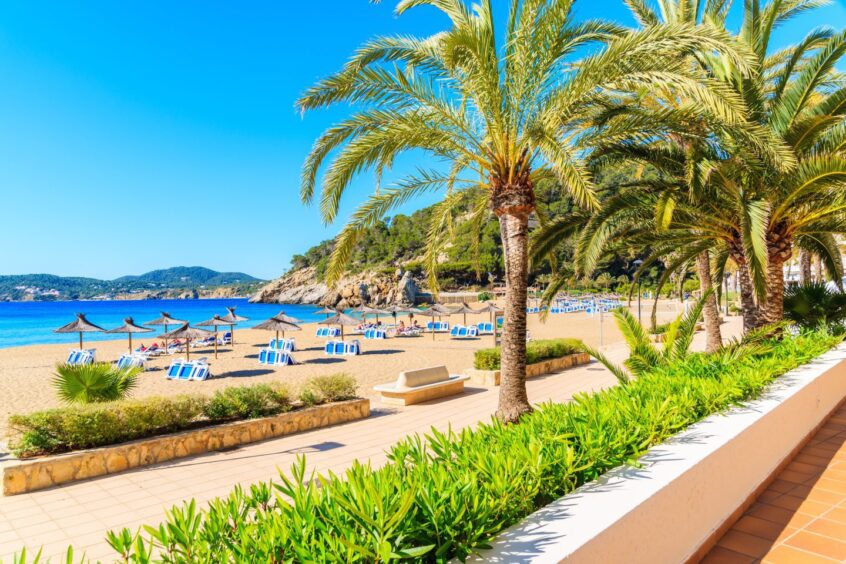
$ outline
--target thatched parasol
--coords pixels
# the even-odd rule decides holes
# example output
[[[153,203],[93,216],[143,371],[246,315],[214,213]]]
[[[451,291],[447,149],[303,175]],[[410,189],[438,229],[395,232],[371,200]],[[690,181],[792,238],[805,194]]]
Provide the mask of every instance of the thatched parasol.
[[[461,306],[454,310],[450,310],[455,314],[463,314],[463,323],[466,327],[466,316],[468,313],[473,314],[483,313],[483,310],[476,310],[470,307],[466,302],[462,302]]]
[[[360,321],[350,316],[343,313],[338,313],[322,321],[318,322],[318,324],[325,325],[337,325],[341,327],[341,339],[344,340],[344,326],[359,326]]]
[[[362,314],[362,320],[364,320],[368,314],[373,314],[376,316],[376,320],[378,323],[378,317],[380,314],[385,315],[392,313],[386,310],[379,309],[364,305],[360,306],[351,310]]]
[[[324,307],[324,308],[314,313],[317,314],[325,314],[327,318],[331,315],[334,315],[340,312],[337,312],[339,311],[329,307]]]
[[[434,318],[438,317],[438,321],[444,315],[443,311],[435,308],[435,306],[431,307],[417,312],[422,315]],[[435,335],[436,333],[433,325],[431,332],[433,342],[435,339]],[[439,306],[442,308],[444,306]]]
[[[132,335],[135,333],[141,333],[152,332],[152,329],[136,325],[132,317],[128,317],[124,319],[124,324],[120,327],[106,331],[106,333],[126,333],[128,336],[129,352],[132,353]]]
[[[290,324],[298,324],[302,322],[301,320],[287,315],[285,314],[284,309],[270,319],[275,319],[283,321]]]
[[[186,356],[187,360],[190,360],[190,341],[197,339],[202,339],[213,334],[211,333],[213,332],[193,327],[186,323],[177,329],[162,335],[163,338],[182,338],[186,340]]]
[[[154,320],[144,323],[142,325],[155,326],[163,326],[165,334],[167,333],[169,325],[181,325],[188,322],[185,320],[179,320],[171,317],[169,313],[161,311],[162,316]],[[165,340],[165,350],[167,350],[167,340]]]
[[[276,340],[279,341],[279,334],[281,330],[284,339],[286,331],[300,331],[302,327],[292,322],[286,320],[289,319],[294,319],[284,315],[284,312],[280,312],[280,315],[275,316],[255,326],[254,329],[268,330],[276,332]]]
[[[393,305],[386,308],[385,311],[389,313],[393,316],[395,325],[396,323],[396,319],[398,314],[405,313],[409,314],[409,317],[413,316],[413,314],[419,313],[420,310],[414,308],[397,305]]]
[[[234,326],[239,322],[247,321],[250,319],[245,317],[239,316],[234,312],[236,308],[234,307],[225,307],[228,311],[227,315],[222,318],[229,323],[230,327],[231,339],[231,344],[234,345]]]
[[[54,333],[79,333],[79,346],[81,350],[83,347],[83,332],[104,332],[104,329],[88,321],[83,313],[77,313],[77,319],[74,321],[66,325],[55,330]]]
[[[217,331],[219,326],[224,326],[229,325],[229,321],[225,320],[218,315],[214,315],[213,318],[196,324],[198,327],[201,326],[205,327],[208,326],[214,327],[213,331],[214,337],[214,353],[216,359],[218,356],[218,346]]]

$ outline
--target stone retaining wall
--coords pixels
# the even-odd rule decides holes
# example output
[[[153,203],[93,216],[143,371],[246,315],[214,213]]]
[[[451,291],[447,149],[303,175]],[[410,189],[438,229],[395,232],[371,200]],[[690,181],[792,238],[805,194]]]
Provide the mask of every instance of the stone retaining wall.
[[[115,445],[28,460],[12,461],[3,465],[3,495],[12,495],[34,491],[66,483],[124,471],[131,469],[291,434],[365,418],[370,415],[370,399],[356,399],[302,409],[270,417],[235,422],[138,440]]]
[[[572,354],[564,357],[544,361],[527,365],[526,370],[526,377],[529,378],[551,373],[575,366],[586,364],[590,362],[590,357],[586,352]],[[501,370],[482,370],[470,368],[465,371],[474,384],[485,386],[496,386],[500,385]]]

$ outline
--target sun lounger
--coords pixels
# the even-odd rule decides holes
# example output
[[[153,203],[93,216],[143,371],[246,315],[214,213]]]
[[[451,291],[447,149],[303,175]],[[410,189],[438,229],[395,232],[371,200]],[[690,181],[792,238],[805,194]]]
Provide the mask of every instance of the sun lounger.
[[[352,341],[330,341],[325,344],[325,354],[332,356],[352,356],[361,354],[360,348],[360,344],[358,340]]]
[[[232,343],[232,333],[228,331],[224,333],[220,339],[219,343],[223,345],[231,345]]]
[[[287,352],[294,352],[296,349],[295,339],[287,339],[283,338],[278,340],[272,339],[269,344],[269,348],[275,350]]]
[[[450,332],[450,326],[449,322],[443,321],[431,321],[426,324],[426,331],[443,332]]]
[[[273,349],[262,349],[259,354],[259,360],[260,364],[269,365],[293,365],[297,363],[290,354],[289,352]]]
[[[319,327],[316,332],[316,336],[320,338],[335,338],[340,336],[340,328],[334,327]]]
[[[146,367],[147,357],[141,353],[134,353],[130,354],[122,354],[117,363],[117,368],[122,370],[134,367],[145,369]]]
[[[381,399],[385,403],[403,406],[463,393],[464,389],[464,383],[469,377],[465,375],[450,375],[445,366],[436,366],[427,368],[402,372],[394,383],[374,386],[374,390],[381,393]]]
[[[74,349],[70,351],[65,364],[74,365],[82,365],[94,363],[95,359],[96,349]]]
[[[207,358],[200,358],[189,362],[182,359],[177,359],[172,362],[165,376],[169,379],[183,381],[203,381],[210,377],[210,371],[207,362]]]
[[[493,323],[489,322],[481,322],[476,325],[478,334],[482,335],[486,335],[493,334],[494,330],[493,327]]]
[[[370,328],[365,330],[363,335],[365,339],[383,339],[387,338],[386,331],[382,329]]]
[[[455,339],[461,339],[474,338],[478,336],[478,328],[475,326],[466,327],[461,325],[456,325],[451,329],[450,334],[450,338]]]
[[[415,337],[420,336],[422,332],[422,328],[412,327],[408,327],[403,329],[397,329],[394,336],[401,337]]]

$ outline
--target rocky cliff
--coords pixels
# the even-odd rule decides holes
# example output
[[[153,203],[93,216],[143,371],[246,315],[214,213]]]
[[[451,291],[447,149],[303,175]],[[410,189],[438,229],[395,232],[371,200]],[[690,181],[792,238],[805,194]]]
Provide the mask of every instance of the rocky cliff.
[[[317,279],[315,267],[308,267],[293,271],[271,282],[263,287],[251,298],[250,302],[273,303],[315,304],[344,309],[357,306],[364,303],[371,305],[414,304],[420,293],[418,282],[410,272],[403,272],[399,269],[391,275],[368,272],[346,277],[340,280],[334,288],[330,288],[324,283]]]

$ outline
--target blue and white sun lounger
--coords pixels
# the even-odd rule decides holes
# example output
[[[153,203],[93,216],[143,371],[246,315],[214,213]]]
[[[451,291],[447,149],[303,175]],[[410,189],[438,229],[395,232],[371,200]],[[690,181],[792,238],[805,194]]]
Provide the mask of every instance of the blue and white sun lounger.
[[[296,349],[296,345],[294,339],[287,339],[283,338],[278,340],[274,339],[270,341],[269,346],[270,349],[287,352],[294,352]]]
[[[316,336],[320,338],[335,338],[340,336],[340,328],[334,327],[319,327],[316,332]]]
[[[493,323],[489,322],[481,322],[476,325],[478,333],[479,335],[493,334],[494,330],[493,327]]]
[[[265,365],[293,365],[297,363],[289,353],[281,350],[271,349],[262,349],[259,354],[259,363]]]
[[[65,364],[74,365],[81,365],[90,364],[94,363],[96,350],[94,349],[86,349],[82,350],[78,349],[74,349],[69,352],[69,354]]]
[[[474,326],[467,327],[459,325],[455,325],[450,332],[450,337],[454,339],[459,339],[474,338],[478,336],[478,328]]]
[[[200,381],[206,380],[210,375],[209,367],[205,358],[199,359],[188,362],[181,359],[174,360],[169,367],[165,377],[172,380],[189,381],[191,380]]]
[[[325,347],[325,354],[332,356],[352,356],[361,354],[360,348],[360,344],[358,340],[348,342],[342,341],[328,341]]]
[[[117,363],[117,368],[121,370],[136,367],[144,369],[146,366],[147,357],[145,355],[138,353],[134,353],[130,354],[122,354]]]
[[[365,339],[383,339],[387,338],[386,331],[382,329],[371,328],[364,331],[363,335]]]
[[[431,321],[426,324],[426,331],[443,332],[450,332],[450,326],[449,322],[441,321]]]

